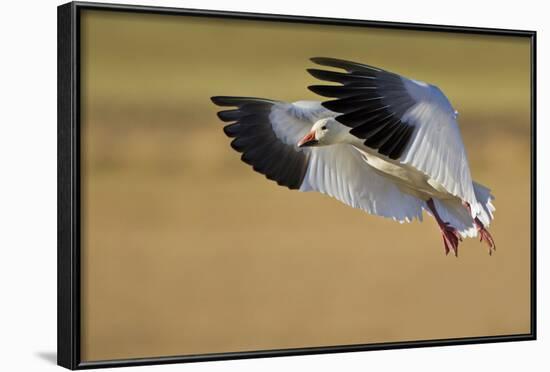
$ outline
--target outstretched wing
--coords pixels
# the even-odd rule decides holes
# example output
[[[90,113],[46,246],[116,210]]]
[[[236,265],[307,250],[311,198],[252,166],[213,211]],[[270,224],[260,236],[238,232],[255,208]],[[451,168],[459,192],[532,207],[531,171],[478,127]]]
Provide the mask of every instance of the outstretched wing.
[[[242,154],[241,160],[252,166],[254,170],[283,186],[293,189],[299,189],[306,173],[310,155],[309,151],[304,151],[296,146],[297,142],[309,131],[314,122],[330,112],[321,106],[319,102],[312,102],[304,101],[291,104],[267,99],[244,97],[226,97],[218,96],[211,98],[214,103],[220,106],[235,106],[235,108],[218,112],[218,116],[222,121],[231,123],[224,127],[224,131],[227,136],[232,138],[231,147]]]
[[[473,213],[478,214],[481,208],[476,200],[466,153],[456,119],[456,113],[446,97],[437,87],[421,82],[412,80],[372,66],[331,58],[312,58],[312,61],[320,65],[343,69],[345,72],[311,69],[307,70],[315,77],[322,80],[339,83],[341,85],[315,85],[308,88],[321,96],[336,98],[335,100],[323,102],[323,106],[340,114],[335,120],[351,128],[350,133],[363,140],[366,146],[389,158],[411,166],[419,170],[442,186],[450,193],[473,205]]]
[[[296,144],[309,130],[316,121],[325,117],[334,116],[335,113],[323,108],[319,102],[304,101],[293,103],[287,103],[256,98],[236,97],[213,97],[211,101],[221,106],[235,106],[236,108],[219,112],[218,116],[223,121],[232,123],[225,126],[224,131],[230,137],[234,138],[230,145],[242,154],[241,159],[252,166],[258,172],[281,185],[302,191],[316,191],[329,195],[350,206],[364,210],[369,213],[394,219],[400,221],[410,221],[416,218],[421,219],[423,202],[412,196],[403,193],[391,182],[381,176],[366,163],[361,152],[351,145],[343,144],[320,147],[297,148]]]

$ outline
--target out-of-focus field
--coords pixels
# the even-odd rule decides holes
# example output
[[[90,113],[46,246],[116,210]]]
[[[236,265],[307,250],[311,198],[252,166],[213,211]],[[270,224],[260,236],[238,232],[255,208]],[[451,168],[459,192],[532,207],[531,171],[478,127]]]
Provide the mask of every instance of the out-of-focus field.
[[[84,11],[82,23],[83,242],[82,263],[82,358],[92,360],[464,337],[526,333],[530,331],[530,253],[530,132],[529,39],[520,38],[228,20]],[[470,239],[461,244],[459,259],[444,255],[441,238],[433,219],[402,225],[355,210],[321,194],[296,192],[281,188],[250,169],[230,147],[209,97],[215,95],[248,95],[286,100],[317,99],[305,86],[316,83],[306,72],[311,56],[330,56],[360,61],[439,85],[460,112],[459,121],[475,180],[490,187],[496,197],[496,219],[490,228],[499,248],[492,258],[478,241]]]

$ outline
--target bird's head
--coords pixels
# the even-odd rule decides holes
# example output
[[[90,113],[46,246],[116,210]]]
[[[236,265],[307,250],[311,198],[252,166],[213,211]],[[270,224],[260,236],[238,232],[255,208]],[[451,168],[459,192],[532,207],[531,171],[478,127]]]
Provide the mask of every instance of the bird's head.
[[[340,143],[343,135],[345,131],[342,125],[332,118],[325,118],[316,122],[309,131],[297,144],[298,147],[324,146],[333,144]]]

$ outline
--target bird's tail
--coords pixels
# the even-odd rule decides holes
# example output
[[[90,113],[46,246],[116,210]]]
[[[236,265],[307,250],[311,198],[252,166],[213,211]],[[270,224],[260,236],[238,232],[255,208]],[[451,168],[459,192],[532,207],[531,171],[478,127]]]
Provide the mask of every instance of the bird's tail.
[[[442,220],[449,223],[453,227],[457,229],[462,238],[470,237],[471,238],[477,236],[477,230],[473,220],[468,210],[459,200],[455,199],[441,200],[434,198],[435,207]]]
[[[493,213],[496,209],[492,203],[494,197],[488,188],[480,184],[473,182],[475,197],[476,195],[476,199],[481,206],[481,213],[476,217],[482,222],[485,227],[489,226],[494,217]]]
[[[471,237],[476,237],[478,233],[477,229],[468,209],[458,200],[444,200],[434,199],[435,206],[443,221],[447,222],[458,230],[462,238]],[[494,217],[493,214],[495,208],[491,202],[494,198],[489,189],[482,185],[474,182],[473,185],[476,198],[480,207],[480,212],[476,217],[483,223],[484,227],[488,227]]]

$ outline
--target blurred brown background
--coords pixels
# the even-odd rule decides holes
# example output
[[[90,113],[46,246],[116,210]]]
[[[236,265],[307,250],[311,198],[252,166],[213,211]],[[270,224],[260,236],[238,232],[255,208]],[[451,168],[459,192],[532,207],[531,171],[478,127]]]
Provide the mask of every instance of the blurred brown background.
[[[529,39],[521,38],[278,23],[107,12],[85,11],[82,17],[83,238],[82,271],[82,358],[92,360],[253,350],[529,333],[530,328],[530,218]],[[285,190],[251,170],[230,147],[209,97],[215,95],[246,95],[286,100],[319,99],[305,87],[316,82],[306,72],[311,56],[328,56],[360,61],[440,86],[460,113],[459,121],[475,179],[491,188],[496,198],[496,219],[490,229],[499,249],[491,258],[483,245],[471,238],[461,244],[459,259],[444,254],[440,235],[433,219],[402,225],[352,209],[324,195]]]

